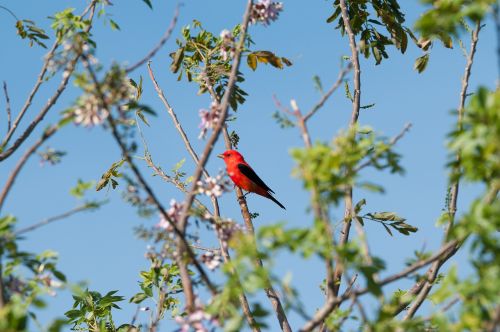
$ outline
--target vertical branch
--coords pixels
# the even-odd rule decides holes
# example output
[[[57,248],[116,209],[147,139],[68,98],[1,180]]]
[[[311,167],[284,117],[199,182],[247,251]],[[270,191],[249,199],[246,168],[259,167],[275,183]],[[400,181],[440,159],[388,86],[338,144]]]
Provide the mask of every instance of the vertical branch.
[[[6,105],[7,121],[7,131],[10,131],[11,127],[11,110],[10,99],[8,94],[7,85],[7,84],[4,80],[3,84],[3,88],[6,101]]]
[[[426,273],[426,279],[412,288],[413,293],[409,293],[412,295],[418,294],[414,302],[412,303],[403,319],[404,320],[411,319],[415,314],[428,295],[438,274],[439,270],[449,257],[435,261]],[[481,27],[481,22],[478,21],[475,29],[471,35],[471,47],[467,59],[463,77],[459,100],[457,124],[458,130],[462,130],[462,124],[464,109],[468,86],[479,34]],[[456,165],[454,170],[457,177],[451,188],[451,196],[449,206],[448,208],[449,220],[444,240],[447,241],[454,222],[456,212],[459,189],[459,184],[460,180],[459,176],[460,172],[460,156],[459,152],[456,156]],[[459,245],[454,250],[453,254],[458,251]]]
[[[340,7],[345,30],[348,36],[351,53],[351,59],[354,69],[354,93],[352,105],[352,112],[349,127],[352,128],[357,122],[359,115],[360,108],[361,86],[360,75],[361,73],[357,47],[355,37],[350,24],[349,14],[345,0],[340,0]],[[341,234],[339,244],[343,245],[348,242],[351,224],[352,210],[352,187],[350,186],[346,188],[344,199],[345,204],[344,217],[344,225]],[[334,274],[334,283],[335,283],[333,295],[338,296],[343,271],[343,267],[340,261],[337,261]]]
[[[150,63],[148,63],[148,72],[160,99],[163,103],[183,141],[187,150],[198,167],[199,163],[199,159],[198,156],[194,150],[173,109],[168,102],[161,88],[155,78]],[[248,323],[254,332],[258,332],[260,331],[250,309],[246,295],[242,292],[239,296],[240,303]],[[225,262],[228,263],[231,259],[227,248],[223,244],[220,238],[219,239],[220,249]],[[214,215],[215,219],[220,218],[219,206],[217,198],[212,194],[211,199],[214,210]],[[203,172],[205,177],[209,178],[209,174],[204,167]],[[233,274],[239,279],[236,271],[232,271]],[[217,222],[215,227],[218,227]]]
[[[287,332],[292,331],[285,312],[281,303],[280,297],[273,287],[269,279],[267,281],[268,286],[264,290],[266,295],[269,299],[274,310],[277,316],[278,321],[282,330]],[[235,189],[235,195],[240,206],[240,210],[247,230],[252,236],[256,247],[255,236],[255,232],[252,220],[245,197],[242,190],[236,186]],[[223,129],[222,129],[226,150],[234,149],[233,148],[226,124],[224,123]],[[206,86],[213,100],[218,102],[218,98],[207,76],[205,75]],[[261,268],[263,265],[261,259],[257,258],[254,263]]]

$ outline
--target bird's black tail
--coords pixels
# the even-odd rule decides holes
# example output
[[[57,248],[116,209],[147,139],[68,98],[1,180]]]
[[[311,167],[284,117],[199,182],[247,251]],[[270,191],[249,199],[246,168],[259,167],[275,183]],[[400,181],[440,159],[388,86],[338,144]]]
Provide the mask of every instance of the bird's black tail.
[[[265,196],[274,202],[283,209],[287,210],[286,209],[285,206],[282,204],[270,194],[268,193],[269,194]]]

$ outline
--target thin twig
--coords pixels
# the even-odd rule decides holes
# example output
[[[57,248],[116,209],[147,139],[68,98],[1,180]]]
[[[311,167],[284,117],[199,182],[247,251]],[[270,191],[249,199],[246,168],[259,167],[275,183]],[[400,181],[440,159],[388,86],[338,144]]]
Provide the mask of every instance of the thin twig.
[[[3,84],[3,88],[6,101],[6,105],[7,121],[7,131],[10,131],[11,127],[11,110],[10,99],[8,93],[7,84],[4,80]]]
[[[0,161],[2,161],[10,156],[31,134],[36,127],[43,119],[50,109],[54,106],[66,87],[71,75],[75,68],[82,53],[77,53],[75,57],[68,63],[63,73],[63,77],[59,85],[53,95],[49,99],[46,104],[17,140],[6,150],[0,154]],[[49,61],[50,61],[59,45],[57,39],[53,46],[47,55],[44,64],[33,89],[20,112],[16,118],[10,130],[9,130],[0,147],[5,148],[16,130],[21,120],[31,104],[34,97],[38,91],[41,85],[45,80],[45,75],[47,71]],[[89,20],[91,22],[94,16],[97,0],[93,0],[89,6],[90,13]],[[90,23],[84,31],[88,33],[93,25]]]
[[[471,35],[471,47],[467,60],[462,81],[458,111],[458,115],[457,126],[460,131],[462,128],[462,124],[464,111],[465,101],[467,94],[468,85],[477,45],[479,33],[481,28],[481,22],[478,21],[474,30]],[[440,267],[447,261],[443,259],[437,261],[432,265],[427,273],[427,277],[422,287],[418,292],[417,298],[410,306],[403,320],[407,320],[412,318],[425,300],[432,287],[435,280],[438,274]],[[449,218],[449,222],[445,234],[444,241],[447,241],[450,233],[453,226],[457,207],[460,180],[458,177],[454,183],[453,183],[450,194],[451,196],[448,210]],[[456,165],[455,170],[459,170],[460,166],[460,154],[458,153],[456,157]]]
[[[400,279],[404,278],[421,268],[435,261],[448,256],[454,251],[459,242],[455,240],[448,243],[440,248],[435,254],[428,258],[415,263],[401,271],[383,279],[375,285],[381,287]],[[342,296],[332,297],[328,298],[324,306],[317,311],[313,318],[304,325],[299,331],[312,331],[317,326],[331,313],[334,308],[346,300],[351,296],[360,296],[370,292],[370,288],[366,287],[364,288],[355,290],[348,294],[344,293]]]
[[[447,312],[452,307],[459,302],[460,302],[460,297],[457,296],[454,298],[448,303],[440,309],[440,312],[443,313]],[[432,315],[430,315],[423,320],[427,321],[431,321],[434,316]]]
[[[354,94],[352,104],[352,108],[351,119],[349,125],[350,128],[354,127],[358,120],[360,109],[361,85],[360,76],[361,72],[359,60],[359,53],[356,44],[355,36],[351,27],[347,6],[345,0],[340,0],[339,5],[341,9],[341,13],[344,27],[349,39],[349,43],[351,51],[351,59],[354,69]],[[342,246],[348,242],[351,225],[353,188],[349,186],[345,189],[344,200],[345,207],[344,212],[344,225],[341,234],[339,245]],[[341,264],[340,260],[337,260],[334,275],[334,280],[335,286],[332,296],[337,298],[343,272],[343,264]]]
[[[266,282],[268,287],[264,289],[266,295],[270,301],[275,312],[279,323],[282,330],[287,332],[291,330],[286,314],[281,303],[280,297],[272,285],[271,281],[267,278]],[[241,189],[236,186],[235,191],[236,198],[240,206],[241,213],[244,220],[245,226],[249,234],[251,234],[255,244],[255,232],[252,220],[245,197]],[[222,130],[226,149],[229,150],[233,148],[226,124],[225,123]],[[218,98],[206,74],[205,76],[205,80],[207,88],[213,100],[214,101],[218,102]],[[259,267],[263,266],[262,260],[258,257],[254,263]]]
[[[339,75],[339,77],[328,93],[324,95],[320,102],[304,117],[295,100],[291,100],[292,114],[297,118],[297,123],[303,139],[305,147],[308,149],[312,148],[311,138],[307,126],[307,121],[322,106],[340,83],[347,72],[344,69]],[[315,219],[320,220],[323,224],[325,228],[327,238],[329,239],[328,244],[329,247],[327,251],[330,253],[334,252],[333,244],[335,240],[331,226],[329,215],[321,204],[319,191],[316,185],[313,184],[311,200]],[[334,279],[334,275],[333,258],[328,256],[325,260],[326,270],[326,296],[327,298],[333,294],[335,288]],[[280,108],[280,102],[275,98],[276,105]]]
[[[402,138],[403,138],[406,133],[411,129],[412,125],[411,123],[407,123],[398,135],[397,135],[391,139],[388,145],[391,147],[395,145]],[[354,172],[356,173],[365,168],[371,165],[372,165],[373,161],[371,159],[359,164],[355,169],[354,167]]]
[[[36,152],[39,147],[53,135],[56,133],[59,127],[55,126],[51,126],[46,130],[44,132],[37,142],[30,147],[23,155],[19,160],[10,174],[0,194],[0,212],[4,204],[7,196],[21,170],[24,166],[30,157],[32,155]]]
[[[145,180],[142,174],[130,155],[127,146],[123,141],[118,131],[115,121],[110,113],[107,119],[111,129],[112,135],[119,146],[121,150],[123,157],[130,167],[136,178],[160,212],[163,217],[169,222],[183,247],[184,251],[192,262],[199,273],[202,280],[214,296],[217,292],[215,286],[211,282],[203,268],[197,260],[195,254],[191,249],[187,240],[176,224],[168,215],[165,209],[154,193],[149,185]],[[189,302],[192,306],[194,302],[194,296],[192,290],[192,282],[182,255],[178,255],[177,263],[180,271],[186,298],[189,298]],[[105,109],[111,110],[105,99],[101,86],[85,54],[82,53],[83,63],[89,73],[94,84],[99,98],[102,105]]]
[[[189,215],[189,211],[192,205],[196,194],[197,182],[201,177],[204,167],[209,157],[218,138],[226,118],[228,111],[230,98],[237,80],[237,75],[244,43],[252,6],[252,0],[248,1],[243,21],[240,40],[236,48],[234,59],[227,87],[220,106],[220,120],[207,142],[203,153],[193,176],[193,184],[185,199],[184,206],[180,219],[178,223],[180,234],[184,238],[187,222]],[[194,297],[191,303],[188,302],[187,309],[194,309]],[[182,246],[179,249],[181,255],[184,249],[190,249]],[[197,263],[196,259],[193,263]]]
[[[148,62],[148,71],[151,79],[154,85],[155,89],[163,103],[183,141],[187,150],[198,167],[199,163],[199,159],[191,144],[189,139],[186,134],[173,109],[168,102],[161,88],[157,82],[151,67],[150,62]],[[259,332],[260,330],[251,312],[246,296],[243,292],[238,296],[244,313],[249,325],[253,330],[255,332]],[[220,250],[226,263],[230,262],[230,256],[226,246],[224,246],[221,239],[219,237]],[[217,198],[213,194],[211,198],[214,209],[215,218],[220,218],[218,202]],[[204,167],[203,172],[206,178],[211,177]],[[239,281],[239,279],[235,270],[231,271]],[[187,194],[187,191],[183,186],[182,191]],[[218,225],[216,222],[215,226],[217,229]],[[195,197],[195,202],[199,201]]]
[[[37,229],[59,220],[65,219],[73,215],[86,210],[92,209],[94,205],[90,205],[86,203],[72,209],[68,211],[52,217],[50,217],[39,222],[16,231],[13,234],[17,236]]]
[[[353,66],[352,62],[349,62],[347,66],[340,72],[336,81],[335,82],[328,91],[324,94],[320,100],[304,117],[304,121],[306,121],[316,113],[325,103],[329,98],[338,88],[342,83],[346,75],[352,70]]]
[[[157,45],[143,58],[133,65],[130,66],[125,69],[125,72],[128,74],[144,64],[153,58],[156,54],[164,45],[169,39],[177,23],[179,15],[180,5],[178,3],[175,9],[174,14],[169,26],[164,34],[161,38]]]

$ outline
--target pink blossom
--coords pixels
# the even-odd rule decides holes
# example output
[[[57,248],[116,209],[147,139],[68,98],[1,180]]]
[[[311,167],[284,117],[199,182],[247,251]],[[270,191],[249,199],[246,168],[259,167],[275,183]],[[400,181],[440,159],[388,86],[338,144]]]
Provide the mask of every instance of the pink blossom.
[[[214,128],[219,121],[220,113],[220,108],[218,103],[214,101],[211,105],[210,110],[202,109],[198,112],[201,120],[199,127],[201,130],[199,137],[199,139],[204,138],[209,129]]]
[[[212,251],[208,251],[204,253],[203,253],[200,258],[202,262],[206,265],[208,269],[213,270],[214,270],[221,264],[222,260],[221,256],[217,253]]]
[[[259,22],[266,26],[270,24],[273,21],[277,21],[279,14],[283,9],[283,2],[273,2],[270,0],[259,0],[257,3],[253,4],[251,15],[251,23],[255,24]]]

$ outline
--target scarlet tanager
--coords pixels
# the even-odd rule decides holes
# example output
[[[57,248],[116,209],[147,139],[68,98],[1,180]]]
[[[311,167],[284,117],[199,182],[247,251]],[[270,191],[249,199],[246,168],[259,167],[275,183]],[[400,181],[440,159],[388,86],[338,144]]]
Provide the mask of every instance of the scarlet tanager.
[[[236,186],[246,191],[255,193],[271,200],[284,209],[286,208],[271,195],[275,192],[268,187],[248,164],[240,153],[234,150],[228,150],[217,156],[221,158],[225,161],[227,173]]]

